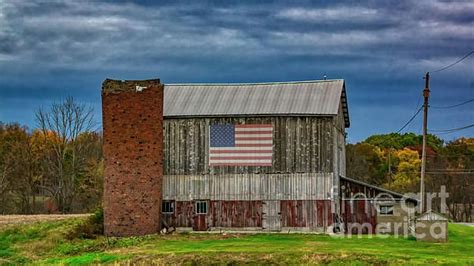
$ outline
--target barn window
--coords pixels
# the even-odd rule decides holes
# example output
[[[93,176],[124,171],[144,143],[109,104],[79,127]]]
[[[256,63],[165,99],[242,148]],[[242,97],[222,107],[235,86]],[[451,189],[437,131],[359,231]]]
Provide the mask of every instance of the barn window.
[[[208,205],[207,201],[196,201],[195,208],[196,206],[196,214],[207,214],[208,210]]]
[[[393,215],[393,205],[383,205],[379,207],[380,214],[383,215]]]
[[[163,201],[162,204],[162,213],[169,214],[173,214],[174,212],[174,201]]]

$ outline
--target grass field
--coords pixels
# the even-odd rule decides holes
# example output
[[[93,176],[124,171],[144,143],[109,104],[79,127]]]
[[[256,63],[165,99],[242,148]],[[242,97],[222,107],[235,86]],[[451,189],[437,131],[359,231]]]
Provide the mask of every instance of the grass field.
[[[161,236],[160,235],[141,237],[119,238],[74,239],[69,240],[65,237],[72,230],[85,220],[85,218],[75,218],[67,220],[42,222],[33,224],[11,226],[0,230],[0,264],[17,264],[21,263],[40,264],[71,264],[110,263],[169,264],[309,264],[352,265],[383,264],[431,264],[474,265],[474,227],[450,224],[449,229],[449,243],[420,243],[412,239],[382,238],[377,237],[371,238],[339,238],[325,235],[291,234],[224,235],[220,234],[181,234]]]

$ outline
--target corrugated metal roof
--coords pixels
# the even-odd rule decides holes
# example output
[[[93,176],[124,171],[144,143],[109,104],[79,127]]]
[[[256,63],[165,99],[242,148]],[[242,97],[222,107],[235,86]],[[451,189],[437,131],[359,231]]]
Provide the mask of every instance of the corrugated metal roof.
[[[337,115],[341,98],[342,98],[346,122],[346,126],[349,126],[349,121],[347,107],[347,101],[345,95],[344,80],[321,80],[317,81],[304,81],[269,83],[203,84],[165,84],[164,113],[165,117],[209,117],[263,115]]]

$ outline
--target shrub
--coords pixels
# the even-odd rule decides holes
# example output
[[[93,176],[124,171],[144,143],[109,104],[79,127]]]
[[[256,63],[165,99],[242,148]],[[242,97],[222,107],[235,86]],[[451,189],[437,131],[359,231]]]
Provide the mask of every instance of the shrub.
[[[103,220],[103,209],[99,208],[88,218],[84,222],[80,223],[67,233],[66,238],[69,240],[78,239],[76,238],[85,239],[94,239],[99,236],[103,235],[104,231]]]

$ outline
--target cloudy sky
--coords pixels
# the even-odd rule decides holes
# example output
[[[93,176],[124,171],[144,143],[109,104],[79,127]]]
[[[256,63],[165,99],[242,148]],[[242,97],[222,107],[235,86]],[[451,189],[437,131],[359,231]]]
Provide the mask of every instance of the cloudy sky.
[[[164,83],[201,82],[254,82],[321,79],[325,74],[329,78],[346,79],[351,120],[348,138],[350,142],[360,141],[372,134],[397,131],[415,112],[420,103],[424,72],[438,69],[457,60],[474,49],[474,2],[424,1],[322,1],[318,4],[299,2],[236,1],[223,4],[218,1],[175,1],[156,3],[152,1],[38,1],[0,0],[0,121],[9,122],[16,121],[34,127],[34,113],[37,108],[71,95],[78,100],[93,105],[100,123],[100,85],[105,78],[128,79],[160,78]],[[431,74],[431,102],[434,107],[452,105],[474,98],[474,55],[444,71]],[[448,129],[474,124],[474,102],[455,108],[430,110],[429,125],[431,129]],[[474,137],[474,127],[466,130],[440,136],[448,140],[462,135]],[[421,115],[405,131],[421,133]]]

